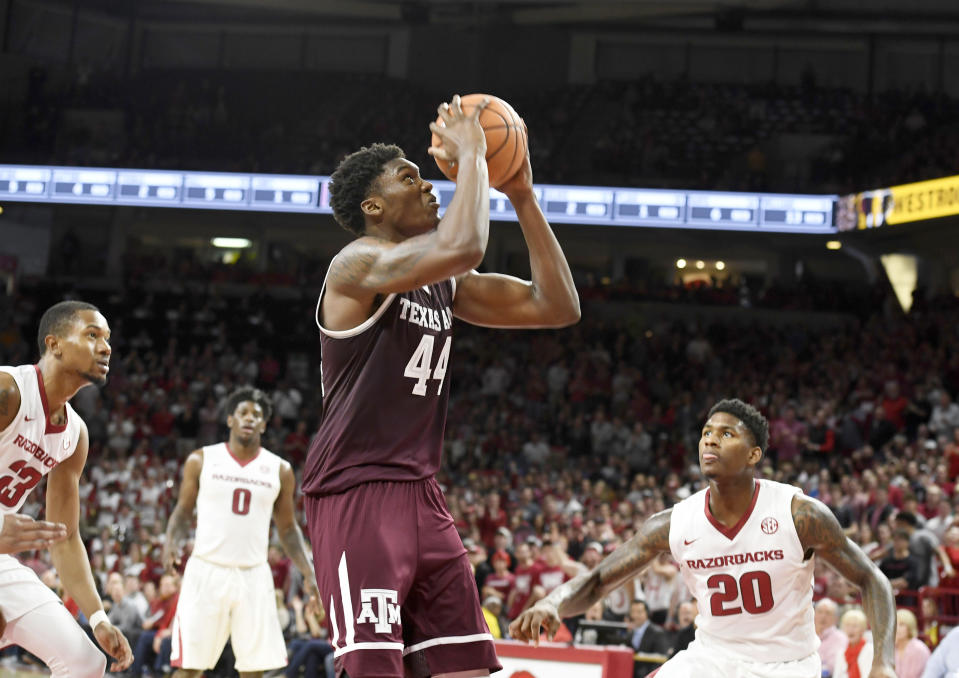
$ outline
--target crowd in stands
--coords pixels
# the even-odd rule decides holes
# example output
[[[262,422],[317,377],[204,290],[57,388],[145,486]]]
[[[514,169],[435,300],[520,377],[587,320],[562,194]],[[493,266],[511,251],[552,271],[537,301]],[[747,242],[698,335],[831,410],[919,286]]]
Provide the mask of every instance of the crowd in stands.
[[[758,406],[770,420],[770,446],[761,468],[763,476],[793,483],[828,504],[845,528],[895,584],[900,607],[917,616],[915,636],[935,646],[947,627],[959,624],[959,606],[951,597],[927,592],[959,585],[959,403],[959,315],[952,304],[933,299],[907,316],[886,315],[880,298],[866,315],[818,330],[797,312],[794,325],[746,319],[701,321],[601,312],[615,294],[584,294],[583,322],[563,331],[503,332],[459,325],[454,351],[445,465],[438,478],[477,573],[477,583],[490,624],[501,634],[522,609],[629,538],[646,518],[701,488],[695,449],[706,411],[717,399],[734,395]],[[149,294],[133,283],[117,291],[65,290],[42,283],[1,299],[0,364],[22,364],[36,360],[34,329],[41,311],[68,292],[99,305],[112,325],[114,354],[107,387],[82,390],[73,401],[90,430],[90,456],[81,489],[83,534],[103,592],[116,606],[110,611],[135,643],[138,670],[163,670],[177,577],[163,572],[159,545],[178,490],[181,466],[190,450],[225,438],[223,397],[241,384],[255,384],[272,394],[275,410],[263,443],[301,468],[322,405],[316,378],[318,359],[312,298],[232,297],[214,292]],[[665,557],[590,613],[596,618],[627,621],[630,645],[663,655],[675,650],[692,614],[676,566]],[[329,655],[325,640],[312,634],[302,615],[298,576],[277,550],[270,558],[290,628],[291,650],[320,667]],[[816,569],[816,599],[830,598],[843,609],[857,609],[857,595],[827,567]],[[42,484],[22,510],[39,516],[44,502]],[[50,571],[48,555],[41,551],[25,557],[37,571]],[[635,637],[647,618],[664,631]],[[577,636],[577,619],[565,627],[570,640]]]
[[[959,152],[958,102],[943,94],[918,90],[870,94],[819,86],[811,75],[797,86],[696,83],[686,79],[664,80],[655,78],[558,87],[546,91],[525,89],[497,92],[513,104],[529,125],[533,166],[541,182],[702,189],[845,193],[954,174]],[[9,111],[8,133],[0,136],[0,150],[8,162],[317,174],[330,174],[344,154],[373,141],[398,142],[422,168],[432,168],[427,127],[438,104],[451,94],[406,81],[372,75],[187,71],[144,71],[126,78],[80,71],[73,81],[57,85],[40,66],[32,74],[23,110]],[[783,139],[805,139],[792,151]],[[383,101],[389,101],[390,115],[382,115]]]

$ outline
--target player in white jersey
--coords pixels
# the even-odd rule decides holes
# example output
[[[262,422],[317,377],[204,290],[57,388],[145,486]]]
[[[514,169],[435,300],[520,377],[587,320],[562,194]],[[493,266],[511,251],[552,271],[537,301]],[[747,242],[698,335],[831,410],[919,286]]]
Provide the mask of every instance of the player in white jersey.
[[[271,518],[275,520],[282,547],[303,576],[311,599],[309,612],[322,616],[315,579],[294,511],[295,476],[289,463],[259,445],[273,407],[268,396],[258,389],[246,387],[229,395],[226,404],[229,441],[193,451],[186,461],[178,501],[168,523],[163,559],[168,570],[176,566],[181,543],[187,537],[195,505],[197,521],[193,550],[187,562],[172,631],[171,665],[178,667],[177,678],[190,678],[216,665],[228,638],[232,638],[237,670],[242,678],[262,676],[263,671],[286,666],[287,654],[277,611],[271,570],[267,561]]]
[[[50,547],[54,565],[65,588],[89,620],[99,645],[116,660],[111,668],[122,671],[133,661],[130,646],[121,632],[108,621],[96,589],[85,547],[79,535],[79,480],[88,454],[88,432],[84,423],[67,401],[87,384],[105,385],[110,366],[110,329],[104,316],[92,305],[71,300],[51,306],[41,318],[38,335],[39,364],[0,368],[0,514],[15,527],[25,524],[14,515],[34,487],[47,475],[46,517],[51,523],[62,525],[66,534]],[[98,678],[104,675],[106,659],[63,606],[57,596],[39,580],[34,572],[7,554],[0,555],[0,611],[6,626],[0,629],[0,645],[17,644],[40,658],[51,670],[54,677]]]
[[[823,503],[804,496],[799,489],[753,477],[768,442],[768,422],[758,411],[736,398],[714,404],[703,428],[699,445],[700,468],[708,481],[708,488],[651,517],[635,537],[620,547],[590,572],[562,585],[515,620],[509,629],[513,638],[538,643],[542,626],[551,635],[558,629],[561,618],[583,613],[591,604],[646,567],[657,554],[670,550],[698,604],[696,640],[660,667],[656,678],[687,678],[698,675],[713,678],[819,678],[821,669],[811,603],[813,556],[817,554],[862,591],[862,604],[873,630],[875,654],[868,678],[894,678],[895,606],[889,582],[857,546],[845,536],[837,520]]]

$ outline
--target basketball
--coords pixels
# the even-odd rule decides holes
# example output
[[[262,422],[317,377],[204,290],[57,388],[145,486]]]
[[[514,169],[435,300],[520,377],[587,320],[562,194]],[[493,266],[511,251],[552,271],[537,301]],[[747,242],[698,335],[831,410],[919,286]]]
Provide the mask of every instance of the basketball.
[[[479,120],[485,133],[487,145],[486,158],[489,174],[490,187],[498,188],[514,176],[522,165],[527,151],[527,137],[525,124],[509,103],[493,95],[476,93],[461,96],[461,105],[465,114],[470,114],[485,96],[489,98],[489,103],[480,115]],[[458,169],[457,165],[435,157],[438,167],[448,179],[455,181]],[[441,140],[434,132],[431,144],[436,147],[442,144]],[[437,118],[437,124],[443,125],[442,118]]]

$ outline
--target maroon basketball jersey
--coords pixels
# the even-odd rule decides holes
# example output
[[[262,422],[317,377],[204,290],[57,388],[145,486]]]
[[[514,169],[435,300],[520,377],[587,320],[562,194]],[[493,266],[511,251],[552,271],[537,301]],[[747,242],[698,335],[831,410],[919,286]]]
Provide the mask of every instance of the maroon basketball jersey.
[[[431,477],[439,470],[449,391],[448,365],[451,348],[455,283],[452,279],[402,293],[389,294],[370,319],[350,331],[333,331],[321,327],[318,302],[316,316],[320,328],[323,411],[318,431],[311,443],[303,480],[304,493],[326,495],[341,492],[358,484],[373,481],[409,481]]]

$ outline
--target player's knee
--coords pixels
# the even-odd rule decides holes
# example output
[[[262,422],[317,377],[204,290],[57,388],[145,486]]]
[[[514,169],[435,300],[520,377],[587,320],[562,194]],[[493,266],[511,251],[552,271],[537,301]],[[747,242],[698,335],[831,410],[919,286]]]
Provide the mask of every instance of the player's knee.
[[[90,644],[70,656],[65,656],[60,660],[62,665],[55,668],[51,666],[53,678],[103,678],[107,665],[107,660],[104,654],[94,646]]]

